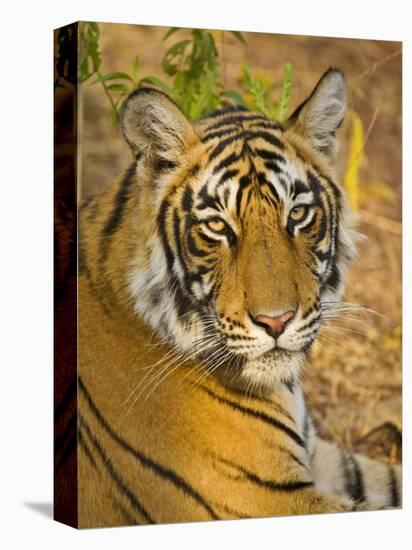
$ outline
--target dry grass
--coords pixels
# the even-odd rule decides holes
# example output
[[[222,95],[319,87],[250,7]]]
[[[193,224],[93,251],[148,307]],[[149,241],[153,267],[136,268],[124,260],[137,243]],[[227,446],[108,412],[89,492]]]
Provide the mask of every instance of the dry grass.
[[[228,87],[237,87],[241,62],[247,61],[256,72],[268,72],[275,81],[281,82],[284,63],[291,62],[294,70],[292,98],[293,107],[309,93],[322,72],[330,66],[340,67],[346,74],[350,87],[350,106],[359,115],[365,129],[366,140],[359,172],[359,229],[367,238],[359,247],[359,255],[350,272],[346,301],[358,303],[379,313],[365,318],[366,325],[353,321],[338,321],[333,329],[326,329],[313,351],[311,361],[304,375],[306,391],[320,434],[371,456],[394,462],[400,461],[401,397],[401,72],[400,43],[246,33],[247,45],[243,46],[226,33],[222,45],[220,32],[217,36],[224,55],[224,79]],[[106,97],[98,86],[91,87],[86,84],[83,88],[83,196],[87,196],[108,183],[128,165],[130,155],[117,130],[111,127],[110,112]],[[160,76],[159,63],[165,48],[159,44],[165,29],[160,28],[112,25],[104,24],[101,28],[104,71],[123,70],[137,53],[142,63],[142,76],[152,74]],[[339,167],[342,178],[346,170],[351,126],[347,122],[340,133],[342,144]]]

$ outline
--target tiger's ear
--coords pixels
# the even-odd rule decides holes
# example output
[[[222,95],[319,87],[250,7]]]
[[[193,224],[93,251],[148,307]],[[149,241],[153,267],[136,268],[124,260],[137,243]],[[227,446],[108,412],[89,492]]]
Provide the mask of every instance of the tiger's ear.
[[[338,149],[338,144],[335,135],[336,130],[341,126],[347,107],[347,99],[348,95],[347,86],[342,72],[338,69],[330,68],[322,76],[311,94],[294,112],[286,123],[286,127],[301,135],[310,142],[313,147],[328,157],[333,159]]]
[[[177,106],[166,94],[152,88],[141,88],[127,98],[123,108],[121,118],[121,127],[126,140],[134,151],[150,159],[155,158],[167,161],[174,162],[192,140],[198,139],[192,126],[181,110]]]

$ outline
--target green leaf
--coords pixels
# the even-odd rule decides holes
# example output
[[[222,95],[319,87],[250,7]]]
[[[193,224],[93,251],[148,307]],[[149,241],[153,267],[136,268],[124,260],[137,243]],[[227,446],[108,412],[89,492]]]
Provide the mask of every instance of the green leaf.
[[[254,80],[252,76],[250,66],[246,64],[243,64],[242,69],[243,77],[246,83],[246,85],[250,87],[253,86],[253,82]]]
[[[247,104],[245,100],[242,95],[238,92],[233,90],[228,90],[223,93],[223,95],[224,95],[231,99],[234,104],[238,106],[242,106],[247,108]]]
[[[107,90],[109,90],[115,92],[121,92],[127,94],[128,94],[132,91],[129,87],[124,84],[112,84],[108,86],[107,85]]]
[[[243,35],[240,31],[230,31],[231,34],[241,42],[241,43],[246,44],[246,41]]]
[[[290,63],[286,63],[284,69],[284,77],[283,79],[281,96],[275,113],[275,117],[280,123],[286,118],[286,114],[287,108],[289,104],[291,96],[292,82],[292,67]]]
[[[122,80],[120,79],[127,80],[133,82],[133,80],[130,75],[124,72],[112,72],[101,76],[91,83],[92,85],[100,82],[104,82],[112,80]]]
[[[90,22],[87,24],[91,26],[89,27],[97,34],[99,34],[99,30],[98,26],[96,22]]]
[[[136,55],[133,62],[132,67],[133,82],[136,84],[137,84],[137,79],[140,67],[140,62],[138,56]]]
[[[190,40],[185,40],[175,44],[169,48],[166,52],[162,61],[162,67],[165,73],[171,76],[176,74],[186,48],[190,44]]]
[[[180,29],[179,27],[171,27],[165,34],[162,39],[162,43],[164,41],[170,36]]]
[[[101,58],[99,48],[99,43],[100,31],[97,23],[81,22],[79,25],[79,34],[80,38],[79,43],[79,69],[78,67],[79,80],[81,83],[85,81],[98,71],[101,63]]]
[[[269,108],[265,100],[265,89],[259,80],[253,77],[250,67],[248,65],[244,64],[242,68],[243,72],[243,77],[249,92],[252,96],[253,100],[252,104],[252,108],[253,108],[269,117]]]
[[[147,83],[151,84],[157,87],[162,91],[167,94],[173,97],[174,93],[175,93],[173,89],[169,85],[159,78],[154,76],[150,76],[144,78],[140,80],[140,85]]]

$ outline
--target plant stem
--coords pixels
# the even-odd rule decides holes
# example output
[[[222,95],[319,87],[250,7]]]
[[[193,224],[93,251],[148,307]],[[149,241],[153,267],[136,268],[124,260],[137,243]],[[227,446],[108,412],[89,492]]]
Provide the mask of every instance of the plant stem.
[[[109,90],[108,89],[104,80],[100,80],[101,83],[103,87],[105,93],[109,100],[111,107],[114,112],[117,112],[117,109]],[[102,79],[102,75],[103,76],[99,70],[97,73],[97,74],[100,79]]]
[[[222,30],[221,33],[221,37],[222,57],[222,78],[224,89],[226,86],[226,66],[225,51],[224,32],[226,32]]]

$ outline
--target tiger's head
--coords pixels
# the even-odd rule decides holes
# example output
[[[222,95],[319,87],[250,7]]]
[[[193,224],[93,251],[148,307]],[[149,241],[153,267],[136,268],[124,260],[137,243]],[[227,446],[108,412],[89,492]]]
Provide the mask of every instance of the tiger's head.
[[[224,366],[225,376],[238,382],[270,389],[278,382],[293,379],[320,329],[324,304],[338,301],[342,293],[346,264],[354,253],[353,237],[343,191],[336,181],[334,163],[337,147],[335,133],[342,122],[347,104],[347,89],[342,72],[330,68],[322,77],[311,94],[283,124],[242,108],[231,108],[217,111],[193,125],[166,95],[153,89],[140,89],[129,97],[123,110],[122,125],[125,138],[136,154],[136,175],[139,197],[135,213],[136,242],[127,276],[129,289],[136,311],[160,336],[188,357],[197,359],[214,369]]]

